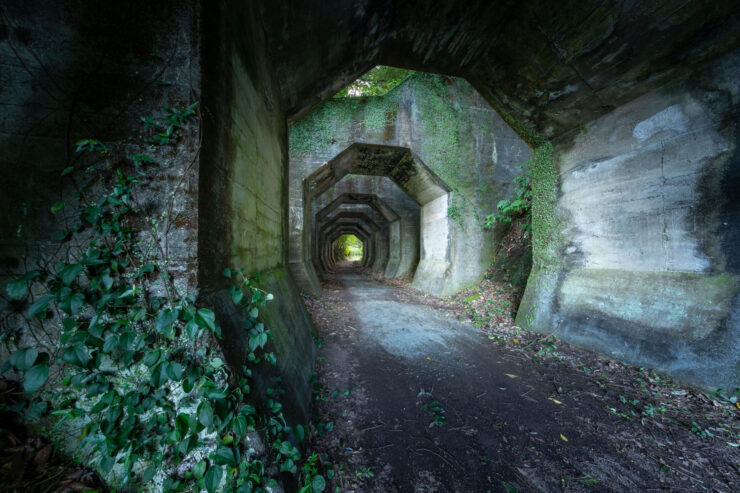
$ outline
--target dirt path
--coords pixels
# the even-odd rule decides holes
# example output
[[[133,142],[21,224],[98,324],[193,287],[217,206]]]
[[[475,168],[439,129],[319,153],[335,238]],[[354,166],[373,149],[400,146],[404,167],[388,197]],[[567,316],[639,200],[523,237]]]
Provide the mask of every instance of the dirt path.
[[[314,438],[313,449],[324,452],[340,474],[342,491],[422,492],[553,491],[738,491],[738,450],[679,429],[679,440],[664,433],[658,419],[646,426],[643,419],[625,419],[605,411],[605,393],[596,393],[592,376],[564,365],[538,365],[490,340],[483,331],[433,307],[408,302],[393,290],[352,271],[339,271],[326,288],[323,302],[310,305],[322,341],[317,416],[334,424],[332,430]],[[719,455],[706,450],[724,446]]]

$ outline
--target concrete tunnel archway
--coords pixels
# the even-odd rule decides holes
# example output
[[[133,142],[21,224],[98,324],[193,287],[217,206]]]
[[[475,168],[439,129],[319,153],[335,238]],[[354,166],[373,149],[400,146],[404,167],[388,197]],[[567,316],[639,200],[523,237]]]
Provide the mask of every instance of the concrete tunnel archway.
[[[448,211],[450,190],[410,149],[401,147],[355,143],[321,166],[303,180],[303,257],[300,265],[291,265],[301,273],[294,275],[301,287],[310,292],[319,292],[318,276],[311,262],[306,246],[311,245],[313,227],[307,226],[313,222],[312,205],[314,200],[335,185],[348,174],[383,176],[390,178],[415,202],[421,207],[420,244],[419,264],[414,273],[414,279],[425,280],[432,288],[443,280],[450,263],[450,240]]]
[[[349,234],[353,235],[359,239],[363,245],[363,256],[361,260],[361,265],[366,266],[372,261],[372,255],[368,250],[370,239],[363,230],[357,227],[346,225],[332,232],[328,239],[325,249],[325,253],[322,262],[326,270],[331,270],[341,260],[335,248],[336,242],[341,236]]]
[[[331,236],[338,227],[350,225],[355,225],[369,234],[362,265],[370,267],[375,271],[384,269],[388,259],[388,247],[387,222],[383,224],[384,219],[378,222],[364,211],[353,211],[339,210],[339,212],[318,225],[316,243],[319,250],[330,246],[334,240]],[[321,267],[324,272],[328,270],[325,265]],[[312,260],[315,260],[316,251],[314,250]]]
[[[303,211],[287,198],[286,128],[374,65],[385,64],[464,77],[508,119],[524,122],[555,144],[554,156],[542,166],[535,208],[544,220],[535,230],[535,269],[523,302],[522,325],[547,333],[557,329],[563,338],[637,364],[664,369],[691,382],[726,386],[738,381],[735,314],[740,302],[735,297],[738,267],[731,252],[738,221],[731,190],[738,179],[729,171],[738,139],[728,127],[737,109],[734,69],[737,65],[736,20],[728,6],[697,2],[685,5],[686,14],[675,22],[655,21],[629,3],[604,5],[605,13],[584,2],[559,11],[546,2],[513,4],[493,15],[490,3],[478,2],[448,9],[446,4],[433,2],[425,9],[371,2],[361,16],[349,8],[323,8],[319,11],[308,5],[245,7],[235,16],[221,8],[207,11],[211,36],[205,73],[220,74],[207,79],[206,100],[217,116],[207,129],[201,175],[199,250],[204,252],[200,272],[207,281],[215,280],[226,262],[282,272],[288,262],[300,287],[318,283],[297,266],[304,261],[286,237],[293,232],[292,223],[302,221]],[[305,43],[306,22],[321,30],[347,24],[351,29],[335,31],[331,50],[319,49],[325,40]],[[640,319],[642,287],[651,286],[671,303],[652,298],[648,305],[659,307],[660,318]],[[655,206],[654,190],[668,191],[680,175],[687,191],[666,207]],[[694,291],[714,285],[712,310],[704,308],[679,288],[683,281]],[[588,200],[599,182],[613,192],[595,204]],[[278,311],[289,312],[291,302],[301,299],[292,288],[281,286],[287,301]],[[241,25],[253,26],[248,43],[236,33],[232,17]],[[624,195],[640,188],[640,196],[623,215]],[[239,231],[250,228],[266,234],[259,245]],[[697,135],[718,143],[683,149]],[[655,160],[655,144],[670,143],[670,152]],[[700,210],[706,202],[719,204],[714,217]],[[622,256],[612,239],[631,239]],[[654,163],[676,174],[664,182]],[[718,178],[708,187],[698,182],[707,172]],[[690,335],[697,324],[708,327],[704,337]],[[682,63],[687,45],[692,47],[693,64]],[[693,208],[702,221],[684,221]],[[653,341],[653,328],[659,328],[660,340]],[[689,162],[679,156],[687,153],[697,157]],[[666,224],[677,226],[665,236]],[[686,301],[687,309],[671,310]],[[719,93],[724,103],[713,103]],[[588,236],[599,232],[599,242]],[[639,49],[649,42],[653,50]]]
[[[347,217],[340,217],[335,221],[325,225],[321,232],[321,240],[324,245],[324,249],[330,250],[334,239],[333,235],[338,231],[348,228],[353,228],[361,232],[362,231],[365,251],[363,265],[373,262],[378,254],[377,241],[376,233],[381,229],[378,225],[364,215],[360,214],[355,217],[351,215]],[[325,265],[321,267],[326,271],[331,267]]]
[[[358,193],[346,192],[341,194],[324,207],[316,212],[314,223],[314,233],[312,237],[312,250],[315,267],[318,248],[318,227],[327,220],[339,209],[355,206],[359,209],[370,209],[382,217],[386,225],[387,245],[387,258],[382,272],[384,277],[394,278],[401,262],[401,255],[405,253],[402,244],[400,216],[378,195],[370,193]],[[372,270],[379,271],[381,267],[377,261]]]

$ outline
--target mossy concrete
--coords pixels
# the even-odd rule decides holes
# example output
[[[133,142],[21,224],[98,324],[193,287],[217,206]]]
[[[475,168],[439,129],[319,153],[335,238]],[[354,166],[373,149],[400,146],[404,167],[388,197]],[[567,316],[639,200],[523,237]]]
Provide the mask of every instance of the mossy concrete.
[[[559,336],[636,365],[654,367],[701,386],[732,388],[740,384],[738,279],[737,244],[727,240],[737,237],[740,216],[728,190],[738,186],[738,143],[735,117],[740,103],[740,52],[727,54],[690,78],[680,79],[647,94],[555,142],[553,165],[558,174],[544,173],[547,193],[534,201],[550,211],[547,227],[534,230],[535,263],[517,320],[522,325]]]
[[[441,228],[422,222],[422,244],[426,225],[428,247],[422,247],[420,267],[414,278],[414,287],[439,295],[450,294],[479,281],[489,266],[498,241],[494,232],[483,228],[483,218],[492,211],[498,201],[511,196],[513,178],[522,172],[519,168],[530,156],[530,149],[466,81],[430,74],[415,74],[382,97],[331,99],[290,128],[291,178],[291,207],[300,208],[292,194],[299,193],[298,180],[351,149],[353,145],[381,144],[390,148],[407,148],[431,173],[432,181],[439,180],[450,192],[443,209],[426,215],[427,219],[438,218],[447,225]],[[433,188],[423,182],[414,185],[413,179],[425,175],[397,165],[389,173],[420,204],[427,204],[433,197],[424,197],[425,190]],[[300,250],[299,243],[306,240],[300,223],[291,222],[291,256]],[[319,172],[317,184],[307,184],[308,190],[320,190],[330,186],[329,174]],[[425,258],[425,254],[436,252],[438,244],[447,244],[443,253]],[[446,231],[442,236],[431,234],[432,230]],[[304,221],[310,223],[313,219],[304,212]],[[303,289],[316,287],[308,280]],[[379,163],[375,168],[384,169]],[[299,218],[296,212],[290,216]]]

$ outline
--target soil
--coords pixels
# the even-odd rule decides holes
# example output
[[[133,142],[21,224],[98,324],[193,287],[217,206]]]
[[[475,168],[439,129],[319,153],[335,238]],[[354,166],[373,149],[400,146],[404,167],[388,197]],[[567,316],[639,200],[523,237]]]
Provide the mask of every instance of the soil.
[[[22,388],[15,382],[0,377],[0,475],[0,492],[40,492],[49,493],[94,492],[102,493],[110,491],[98,474],[61,453],[56,445],[41,435],[22,419],[21,415],[12,410],[23,403],[24,395]]]
[[[708,394],[646,369],[630,367],[548,336],[522,330],[512,323],[512,287],[491,281],[452,298],[438,299],[411,290],[406,283],[395,281],[388,287],[349,265],[342,265],[323,282],[324,294],[320,299],[306,298],[321,341],[314,409],[315,421],[309,449],[317,452],[332,481],[332,491],[373,492],[696,491],[734,492],[740,490],[740,409],[735,401],[737,394]]]

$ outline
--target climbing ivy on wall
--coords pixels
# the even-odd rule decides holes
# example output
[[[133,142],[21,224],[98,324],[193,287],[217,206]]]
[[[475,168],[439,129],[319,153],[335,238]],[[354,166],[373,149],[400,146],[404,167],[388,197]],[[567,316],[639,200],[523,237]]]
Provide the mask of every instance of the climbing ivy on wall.
[[[560,222],[555,210],[559,177],[553,161],[553,145],[533,128],[521,123],[509,113],[497,99],[493,98],[490,102],[493,107],[510,127],[532,148],[532,158],[524,166],[525,173],[520,177],[517,189],[517,197],[529,198],[533,256],[534,262],[538,267],[548,269],[559,266],[561,261],[558,251],[563,241]],[[516,210],[527,205],[521,203],[512,207],[512,202],[506,201],[501,207],[508,212],[504,215],[497,206],[498,213],[509,217],[522,213]],[[497,220],[507,221],[494,213],[490,219],[486,218],[487,223],[493,224]],[[528,179],[531,192],[523,185]]]
[[[70,248],[47,269],[31,270],[8,283],[5,290],[19,312],[16,325],[3,327],[2,343],[9,356],[1,371],[21,380],[28,397],[12,409],[44,427],[45,432],[53,435],[72,431],[78,457],[98,470],[111,482],[135,490],[147,488],[165,491],[265,491],[276,471],[298,473],[300,453],[287,436],[306,434],[302,425],[292,430],[283,418],[279,386],[268,390],[268,401],[258,403],[253,396],[253,376],[258,364],[276,365],[276,356],[266,349],[272,333],[260,322],[259,312],[273,296],[258,288],[242,269],[222,272],[230,281],[231,300],[243,313],[243,329],[248,335],[248,357],[241,368],[231,368],[222,361],[217,342],[223,334],[213,311],[199,304],[193,295],[179,292],[175,276],[170,275],[158,230],[158,219],[144,216],[145,206],[137,199],[146,176],[141,167],[154,160],[148,155],[112,156],[105,144],[90,138],[77,142],[78,161],[61,172],[78,192],[73,200],[55,203],[50,209],[67,227],[58,240],[81,248]],[[197,112],[197,103],[185,108],[167,108],[164,116],[141,119],[152,136],[145,141],[155,147],[171,145]],[[264,457],[249,455],[250,438],[259,435],[269,443]],[[311,476],[307,484],[322,485]],[[309,487],[306,492],[323,490]]]
[[[485,221],[486,228],[491,228],[498,223],[504,223],[508,224],[515,220],[521,221],[523,231],[527,233],[531,232],[531,203],[532,199],[531,182],[531,160],[522,164],[520,168],[524,170],[522,174],[514,179],[515,183],[515,190],[513,199],[505,199],[498,202],[495,212],[486,216]]]

